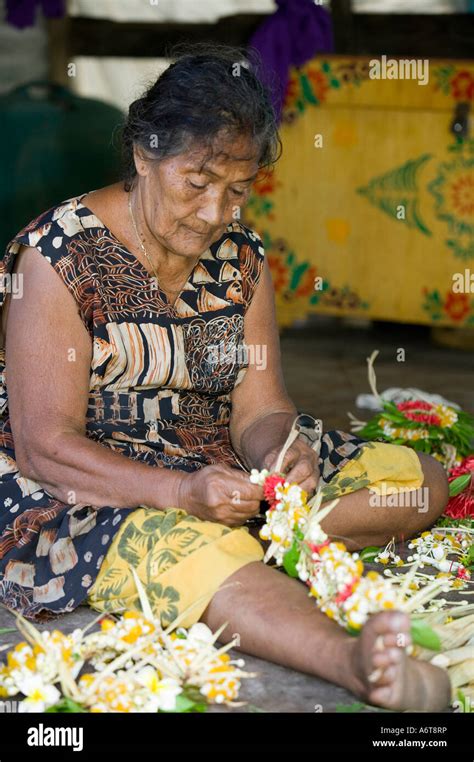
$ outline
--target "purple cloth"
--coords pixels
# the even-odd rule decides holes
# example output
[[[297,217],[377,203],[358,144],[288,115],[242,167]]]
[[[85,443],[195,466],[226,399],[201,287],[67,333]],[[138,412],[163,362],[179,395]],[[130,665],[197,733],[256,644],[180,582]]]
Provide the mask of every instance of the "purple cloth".
[[[263,70],[260,74],[261,78],[270,89],[273,104],[279,121],[281,120],[281,113],[288,82],[290,66],[301,66],[320,52],[331,52],[334,48],[331,16],[324,7],[315,4],[314,0],[276,0],[278,7],[275,13],[263,22],[251,38],[248,44],[259,52],[262,58]]]
[[[65,0],[6,0],[6,22],[21,29],[30,26],[34,26],[36,20],[37,6],[40,5],[46,17],[55,18],[60,18],[64,16],[66,12],[65,5]]]

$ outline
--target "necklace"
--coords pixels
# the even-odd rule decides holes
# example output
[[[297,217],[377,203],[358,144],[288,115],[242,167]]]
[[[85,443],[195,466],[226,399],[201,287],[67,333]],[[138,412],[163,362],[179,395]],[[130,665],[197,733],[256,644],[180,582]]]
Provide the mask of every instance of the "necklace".
[[[158,286],[158,275],[156,270],[139,235],[137,227],[132,209],[131,198],[131,192],[130,190],[128,202],[129,211],[134,228],[138,242],[145,256],[148,261],[155,276],[157,284]]]
[[[128,205],[129,211],[137,239],[141,249],[150,265],[155,277],[157,289],[159,286],[159,281],[158,274],[154,265],[151,259],[148,254],[147,250],[140,237],[134,216],[132,207],[131,190],[129,194]],[[169,290],[171,294],[180,294],[182,290],[182,285],[179,289],[175,290]]]

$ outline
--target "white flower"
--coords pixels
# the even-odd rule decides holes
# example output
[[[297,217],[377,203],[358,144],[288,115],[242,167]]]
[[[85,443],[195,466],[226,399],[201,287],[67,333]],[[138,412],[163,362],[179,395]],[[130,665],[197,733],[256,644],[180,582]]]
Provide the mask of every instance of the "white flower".
[[[155,712],[159,709],[169,711],[176,709],[176,697],[183,691],[178,681],[172,678],[168,678],[160,679],[158,672],[152,666],[147,666],[137,673],[137,681],[142,685],[147,688],[152,695],[151,700]]]
[[[202,643],[209,644],[213,641],[214,637],[212,631],[203,622],[198,622],[193,624],[188,631],[188,635],[187,640],[191,643]]]
[[[257,469],[253,468],[250,475],[249,480],[250,478],[251,483],[258,484],[263,487],[266,478],[269,474],[269,472],[266,468],[261,471]]]
[[[19,712],[43,712],[48,708],[58,702],[61,697],[59,690],[54,685],[49,685],[44,683],[40,675],[34,675],[18,682],[19,689],[26,697],[19,705]]]

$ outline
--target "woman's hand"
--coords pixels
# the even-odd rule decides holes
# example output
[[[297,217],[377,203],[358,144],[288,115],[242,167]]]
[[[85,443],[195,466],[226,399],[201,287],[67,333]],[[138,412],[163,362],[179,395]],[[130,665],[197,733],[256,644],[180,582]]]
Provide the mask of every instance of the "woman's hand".
[[[260,501],[264,499],[263,487],[250,483],[249,474],[231,467],[224,464],[219,464],[204,467],[192,473],[184,473],[178,491],[178,507],[201,519],[223,524],[230,527],[237,527],[242,525],[249,519],[257,515],[260,509]]]
[[[319,480],[319,457],[315,450],[310,447],[303,439],[297,438],[288,449],[285,455],[281,469],[285,476],[286,481],[290,483],[296,483],[310,495],[315,491]],[[265,456],[260,469],[266,468],[271,472],[275,468],[281,447],[277,447],[270,450]]]

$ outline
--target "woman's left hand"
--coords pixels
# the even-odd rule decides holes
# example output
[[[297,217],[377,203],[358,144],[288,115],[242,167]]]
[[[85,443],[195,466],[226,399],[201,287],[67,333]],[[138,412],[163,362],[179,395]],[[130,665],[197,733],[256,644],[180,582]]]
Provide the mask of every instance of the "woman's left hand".
[[[285,455],[281,469],[285,476],[286,481],[290,483],[296,483],[310,495],[315,491],[319,480],[319,457],[315,450],[310,447],[303,439],[297,438],[288,449]],[[275,468],[281,447],[273,448],[264,456],[261,468],[266,468],[271,472]]]

